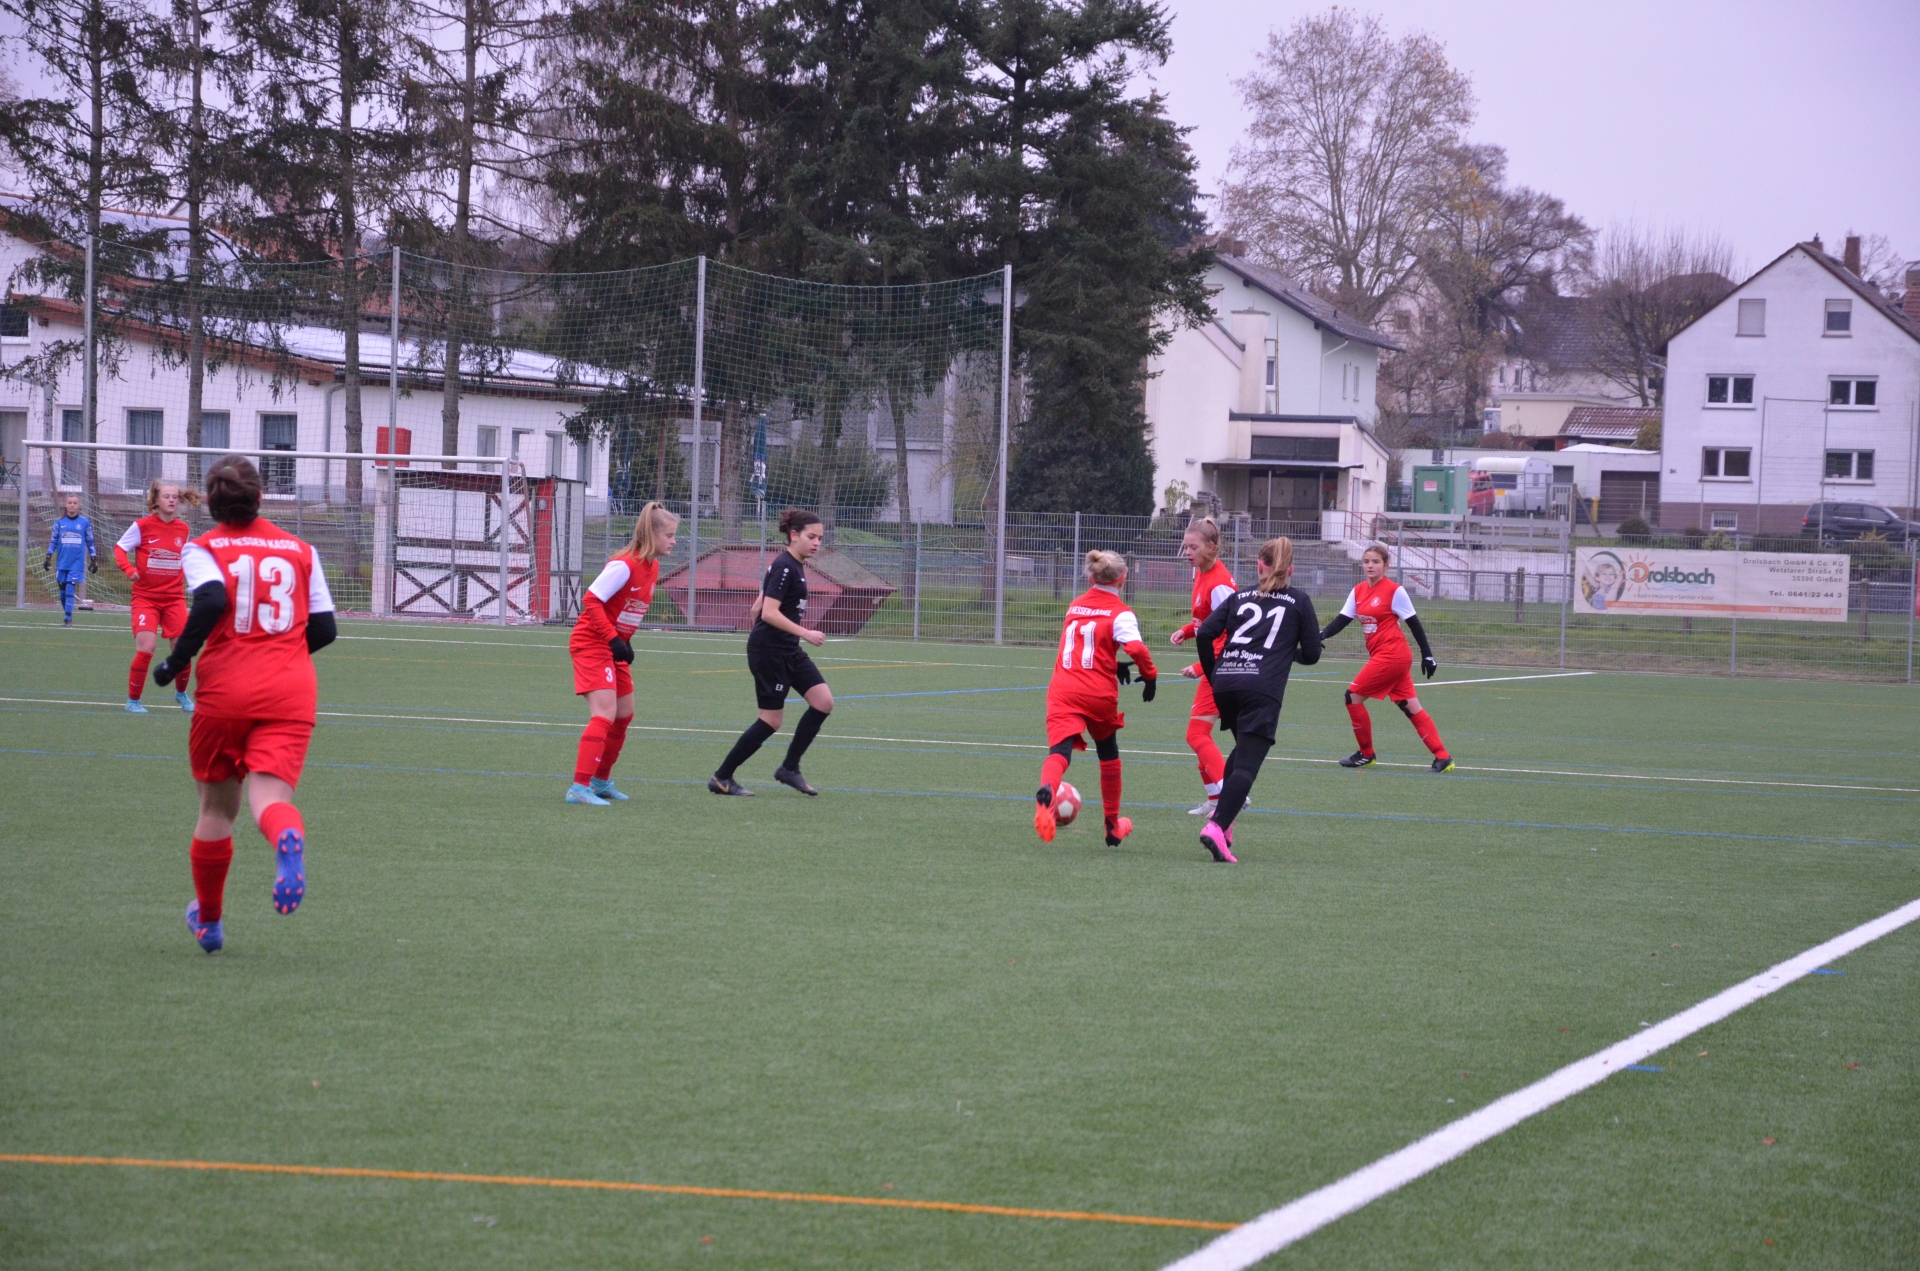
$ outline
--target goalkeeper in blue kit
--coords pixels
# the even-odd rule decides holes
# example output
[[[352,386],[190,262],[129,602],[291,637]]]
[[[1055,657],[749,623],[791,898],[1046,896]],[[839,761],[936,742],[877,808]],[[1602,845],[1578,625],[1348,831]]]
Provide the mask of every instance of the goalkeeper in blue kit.
[[[98,570],[98,558],[91,521],[80,513],[80,497],[69,493],[64,499],[64,514],[53,523],[49,547],[42,565],[43,570],[54,567],[64,612],[64,625],[72,626],[76,592],[86,572]]]

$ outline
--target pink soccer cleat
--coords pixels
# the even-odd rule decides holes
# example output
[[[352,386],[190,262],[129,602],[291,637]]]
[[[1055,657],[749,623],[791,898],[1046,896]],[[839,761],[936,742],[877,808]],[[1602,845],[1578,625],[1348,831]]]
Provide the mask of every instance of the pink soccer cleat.
[[[1204,824],[1200,834],[1201,843],[1211,854],[1215,863],[1238,863],[1231,849],[1231,831],[1210,820]]]

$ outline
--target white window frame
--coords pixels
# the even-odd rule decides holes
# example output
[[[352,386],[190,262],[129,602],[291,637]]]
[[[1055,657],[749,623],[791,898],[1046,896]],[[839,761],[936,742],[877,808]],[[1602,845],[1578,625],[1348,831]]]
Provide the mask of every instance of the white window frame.
[[[1832,338],[1848,338],[1852,335],[1851,322],[1853,303],[1851,299],[1826,299],[1823,308],[1823,337]],[[1837,329],[1833,326],[1833,318],[1835,314],[1844,315],[1844,326]]]
[[[1766,318],[1766,300],[1762,298],[1742,298],[1737,302],[1736,335],[1743,338],[1759,338],[1765,336]],[[1756,320],[1750,323],[1748,315],[1754,315]]]
[[[1740,446],[1703,446],[1702,451],[1701,482],[1751,484],[1753,479],[1752,447]],[[1726,467],[1726,456],[1734,453],[1744,453],[1748,457],[1746,475],[1736,476],[1723,475]],[[1714,456],[1714,471],[1709,474],[1707,460],[1708,453]]]
[[[205,434],[205,428],[209,416],[219,416],[225,423],[226,434],[218,448],[231,451],[232,447],[232,411],[223,409],[219,410],[207,410],[203,408],[202,413],[202,445],[207,447],[208,443]]]
[[[550,478],[564,478],[565,459],[567,451],[565,432],[549,430],[546,434],[547,444],[547,471],[545,475]]]
[[[1709,410],[1756,410],[1755,385],[1757,377],[1753,372],[1710,372],[1707,377],[1707,398],[1702,405]],[[1714,379],[1726,379],[1728,383],[1728,400],[1724,402],[1711,401],[1711,384]],[[1741,402],[1733,401],[1735,386],[1739,380],[1747,380],[1749,401]]]
[[[1711,512],[1709,528],[1713,531],[1726,531],[1739,532],[1738,509],[1718,509]]]
[[[1869,375],[1837,375],[1829,377],[1829,390],[1828,409],[1852,412],[1873,412],[1879,410],[1877,387],[1878,376]],[[1856,404],[1857,386],[1862,383],[1871,383],[1875,385],[1874,402],[1864,405]],[[1832,386],[1836,383],[1846,383],[1850,385],[1847,402],[1841,403],[1832,401]]]
[[[496,425],[481,425],[476,428],[476,453],[482,457],[498,457],[499,451],[500,428]]]
[[[524,464],[525,458],[521,452],[523,441],[534,436],[537,430],[529,428],[512,428],[510,432],[510,449],[507,458]]]
[[[1858,476],[1860,456],[1864,455],[1868,457],[1869,470],[1878,470],[1874,460],[1875,451],[1871,449],[1828,449],[1823,453],[1822,474],[1822,483],[1828,485],[1872,486],[1876,484],[1876,479],[1872,474],[1865,477]],[[1827,476],[1827,461],[1832,455],[1848,455],[1848,476]]]

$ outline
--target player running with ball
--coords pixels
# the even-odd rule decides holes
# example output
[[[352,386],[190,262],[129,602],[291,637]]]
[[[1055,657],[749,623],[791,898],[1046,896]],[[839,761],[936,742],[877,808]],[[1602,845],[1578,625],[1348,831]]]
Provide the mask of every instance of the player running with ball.
[[[148,713],[141,701],[148,672],[161,635],[177,643],[186,622],[187,606],[180,562],[191,532],[185,521],[176,515],[181,502],[196,506],[201,500],[197,491],[183,491],[177,484],[154,479],[145,493],[148,515],[134,522],[113,547],[116,563],[132,582],[131,619],[136,651],[129,669],[127,713]],[[191,713],[195,706],[186,691],[189,675],[188,664],[183,661],[175,678],[175,700],[182,710]]]
[[[1361,624],[1369,660],[1348,687],[1344,699],[1360,749],[1339,763],[1344,768],[1363,768],[1376,760],[1366,699],[1386,696],[1407,716],[1434,757],[1430,771],[1437,774],[1453,770],[1454,763],[1431,718],[1417,698],[1411,674],[1412,654],[1400,626],[1403,621],[1419,643],[1423,675],[1430,680],[1438,669],[1428,638],[1407,591],[1385,575],[1389,564],[1388,548],[1377,543],[1366,548],[1362,557],[1364,580],[1354,588],[1341,610],[1320,635],[1326,641],[1357,619]]]
[[[1177,646],[1193,638],[1198,628],[1236,589],[1232,574],[1219,559],[1220,541],[1218,525],[1209,517],[1192,520],[1183,537],[1182,553],[1194,570],[1191,607],[1192,619],[1170,635],[1170,642]],[[1186,735],[1187,743],[1197,757],[1205,798],[1189,815],[1210,815],[1216,808],[1224,773],[1224,759],[1212,736],[1219,714],[1200,662],[1194,662],[1182,672],[1187,679],[1199,679]]]
[[[201,804],[189,854],[196,898],[186,909],[187,928],[206,952],[215,953],[223,946],[223,899],[243,778],[253,818],[276,855],[273,907],[281,914],[292,914],[304,897],[304,823],[292,801],[311,739],[317,704],[317,683],[310,654],[336,639],[334,604],[314,548],[258,515],[263,485],[259,470],[248,459],[228,455],[209,468],[204,485],[215,527],[186,544],[181,567],[193,602],[182,633],[153,675],[165,687],[199,654],[199,698],[189,733],[189,757]]]
[[[671,553],[676,542],[678,517],[658,502],[648,502],[639,513],[630,542],[610,559],[583,596],[581,612],[569,641],[576,695],[586,696],[591,716],[579,742],[574,777],[565,794],[565,802],[602,807],[629,797],[617,789],[611,778],[635,710],[633,682],[629,668],[635,657],[629,640],[647,613],[659,575],[661,558]]]
[[[1200,840],[1218,863],[1238,863],[1232,851],[1232,827],[1272,746],[1291,665],[1314,665],[1321,656],[1322,642],[1315,612],[1306,592],[1290,587],[1294,550],[1288,538],[1269,539],[1259,551],[1259,583],[1255,589],[1237,592],[1216,608],[1197,632],[1200,656],[1224,724],[1236,737],[1217,807],[1202,828]]]
[[[1118,706],[1117,684],[1129,681],[1136,667],[1143,686],[1142,701],[1153,701],[1158,676],[1135,616],[1120,597],[1127,572],[1123,558],[1115,552],[1095,550],[1085,555],[1090,588],[1069,604],[1048,690],[1046,728],[1049,749],[1036,797],[1035,830],[1042,841],[1053,841],[1058,823],[1052,803],[1075,750],[1085,750],[1087,734],[1092,737],[1099,763],[1106,845],[1117,846],[1133,830],[1131,819],[1119,815],[1124,784],[1117,734],[1126,721]],[[1120,663],[1117,655],[1122,649],[1134,658],[1133,665]]]

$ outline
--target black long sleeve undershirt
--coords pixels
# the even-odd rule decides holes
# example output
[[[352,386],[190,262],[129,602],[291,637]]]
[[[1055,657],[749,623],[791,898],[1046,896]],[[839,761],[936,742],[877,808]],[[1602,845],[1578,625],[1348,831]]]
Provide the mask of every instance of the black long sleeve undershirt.
[[[309,614],[305,631],[308,653],[312,654],[334,642],[338,635],[335,614],[331,611]]]
[[[164,686],[178,675],[180,667],[198,655],[215,627],[228,608],[226,589],[223,582],[208,582],[192,592],[192,605],[181,635],[174,641],[169,656],[154,667],[155,681]],[[338,636],[337,623],[333,611],[309,614],[305,632],[309,655],[334,642]]]
[[[1344,614],[1337,614],[1321,632],[1321,639],[1323,643],[1337,634],[1350,624],[1352,619]]]
[[[1408,628],[1414,636],[1424,658],[1429,659],[1433,657],[1429,639],[1419,618],[1416,614],[1408,617],[1405,621]]]

